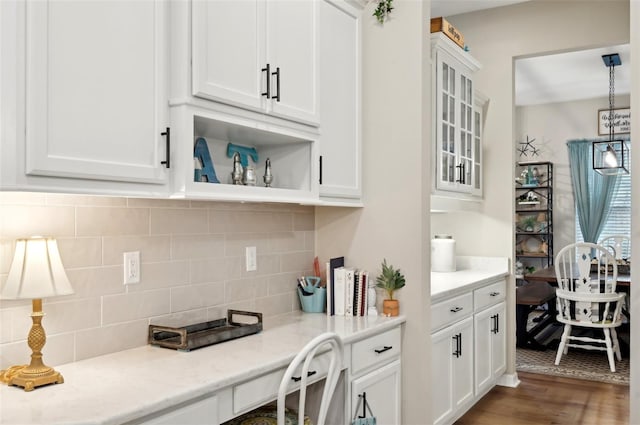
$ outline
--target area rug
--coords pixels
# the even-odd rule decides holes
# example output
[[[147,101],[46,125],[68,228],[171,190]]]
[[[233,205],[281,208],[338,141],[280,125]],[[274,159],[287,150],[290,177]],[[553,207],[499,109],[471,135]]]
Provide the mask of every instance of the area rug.
[[[550,343],[551,348],[543,351],[521,348],[516,348],[516,370],[519,371],[566,377],[624,385],[629,385],[629,374],[630,370],[628,353],[624,353],[621,361],[616,361],[616,373],[611,373],[606,352],[592,351],[570,348],[568,355],[563,355],[558,366],[554,364],[557,351],[557,340],[556,344]],[[533,326],[533,318],[538,315],[534,312],[530,315],[528,327]],[[556,337],[560,335],[562,328],[557,328]]]

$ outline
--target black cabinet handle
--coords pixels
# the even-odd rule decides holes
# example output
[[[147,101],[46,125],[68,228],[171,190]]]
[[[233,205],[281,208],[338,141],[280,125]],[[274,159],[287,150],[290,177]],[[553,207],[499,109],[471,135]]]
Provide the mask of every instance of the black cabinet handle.
[[[384,349],[374,349],[374,351],[378,354],[380,354],[384,352],[392,349],[394,347],[390,346],[386,346],[386,345],[382,348]]]
[[[323,175],[322,173],[323,169],[323,159],[322,155],[320,156],[319,157],[319,184],[322,185]]]
[[[456,313],[464,309],[463,308],[463,307],[458,306],[456,307],[455,307],[449,310],[453,313]]]
[[[496,332],[495,332],[496,334],[499,333],[499,314],[496,314]]]
[[[462,354],[462,336],[460,332],[452,337],[455,341],[456,345],[455,351],[451,354],[453,355],[457,358],[459,358]]]
[[[166,144],[166,154],[165,158],[167,158],[163,161],[161,161],[161,164],[165,165],[168,170],[170,167],[170,128],[166,126],[166,131],[161,133],[162,136],[165,136]]]
[[[463,162],[456,166],[457,169],[458,167],[459,174],[459,178],[457,181],[458,183],[465,184],[465,166],[464,162]]]
[[[291,379],[295,382],[297,382],[301,380],[303,378],[300,376],[296,377],[291,377]],[[309,377],[314,375],[318,372],[314,371],[308,371],[307,373],[307,377]]]
[[[276,95],[271,97],[274,99],[279,102],[280,102],[281,99],[280,94],[280,69],[281,68],[277,67],[275,72],[271,74],[276,76]]]
[[[261,94],[262,96],[266,96],[267,99],[270,99],[271,95],[270,94],[270,80],[271,78],[270,65],[271,64],[267,63],[265,68],[262,68],[261,72],[266,72],[266,92],[262,92]]]
[[[489,295],[492,297],[494,297],[500,295],[500,292],[491,292]]]

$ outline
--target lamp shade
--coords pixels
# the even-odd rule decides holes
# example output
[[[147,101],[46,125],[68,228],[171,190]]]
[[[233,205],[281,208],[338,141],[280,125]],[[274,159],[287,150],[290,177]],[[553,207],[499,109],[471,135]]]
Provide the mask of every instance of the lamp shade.
[[[0,294],[0,299],[37,299],[71,294],[74,292],[66,274],[59,253],[56,240],[52,238],[33,237],[35,238],[17,240],[14,257],[6,283]]]

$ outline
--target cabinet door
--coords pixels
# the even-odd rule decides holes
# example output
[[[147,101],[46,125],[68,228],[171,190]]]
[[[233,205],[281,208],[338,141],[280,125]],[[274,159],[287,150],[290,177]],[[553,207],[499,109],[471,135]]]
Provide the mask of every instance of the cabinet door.
[[[480,150],[475,123],[477,118],[475,114],[476,108],[472,73],[453,56],[445,51],[436,50],[436,162],[436,189],[465,193],[480,194]]]
[[[481,394],[493,386],[497,378],[503,373],[506,368],[506,314],[505,303],[502,302],[475,315],[475,342],[476,356],[475,369],[476,393]]]
[[[271,98],[270,105],[272,113],[279,116],[313,124],[318,124],[318,94],[317,90],[318,70],[318,1],[271,0],[266,2],[266,18],[267,60],[271,66]]]
[[[361,11],[341,1],[323,0],[320,4],[320,83],[321,143],[320,148],[322,158],[320,195],[327,197],[352,198],[359,199],[361,194],[360,79]]]
[[[366,399],[373,413],[377,420],[377,425],[394,425],[401,424],[401,363],[399,359],[391,363],[352,381],[352,385],[351,418],[357,413],[362,414],[362,402],[358,412],[354,411],[358,405],[359,396],[366,394]]]
[[[474,355],[473,344],[473,319],[469,317],[432,335],[432,410],[434,423],[445,423],[456,415],[456,413],[474,398],[473,375]]]
[[[265,57],[266,41],[264,36],[265,26],[265,0],[249,1],[225,0],[210,1],[196,0],[192,4],[192,94],[196,96],[260,110],[265,108],[267,100],[262,94],[266,89],[267,72],[262,70],[268,64]]]
[[[90,1],[49,1],[26,2],[26,138],[27,174],[136,182],[165,183],[168,174],[160,163],[165,157],[165,139],[161,134],[167,125],[168,106],[165,87],[165,13],[166,3],[162,1],[129,2]]]

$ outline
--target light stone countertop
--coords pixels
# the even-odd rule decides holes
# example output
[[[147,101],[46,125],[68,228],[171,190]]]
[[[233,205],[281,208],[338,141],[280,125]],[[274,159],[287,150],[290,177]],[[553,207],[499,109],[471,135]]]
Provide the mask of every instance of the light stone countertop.
[[[509,259],[506,257],[486,257],[464,256],[456,256],[456,271],[449,273],[431,272],[431,299],[432,303],[444,299],[472,290],[489,282],[509,275]]]
[[[54,367],[66,379],[63,384],[40,387],[25,393],[21,387],[0,385],[0,424],[118,424],[133,420],[201,396],[208,395],[230,385],[250,379],[267,371],[287,365],[306,343],[323,332],[332,331],[342,337],[345,344],[388,330],[404,322],[406,317],[329,317],[324,314],[293,313],[277,319],[265,319],[263,332],[189,352],[182,352],[150,345]]]

